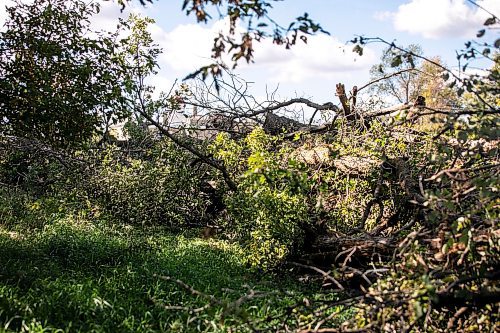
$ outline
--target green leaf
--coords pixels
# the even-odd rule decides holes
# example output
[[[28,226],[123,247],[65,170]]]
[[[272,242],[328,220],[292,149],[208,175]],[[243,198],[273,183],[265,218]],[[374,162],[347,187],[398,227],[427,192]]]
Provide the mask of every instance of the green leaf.
[[[363,54],[363,47],[359,46],[361,45],[357,45],[353,48],[353,52],[354,52],[360,55],[361,57]]]
[[[397,67],[401,65],[402,63],[402,59],[401,55],[396,55],[398,56],[393,57],[391,61],[391,67]]]
[[[468,133],[465,131],[459,131],[457,134],[459,140],[463,142],[466,142],[468,139]]]

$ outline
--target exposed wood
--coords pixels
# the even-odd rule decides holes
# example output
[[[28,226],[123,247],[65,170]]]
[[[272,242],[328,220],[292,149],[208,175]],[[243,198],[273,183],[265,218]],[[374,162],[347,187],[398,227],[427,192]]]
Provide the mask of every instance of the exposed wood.
[[[343,83],[338,83],[336,86],[336,94],[341,102],[345,118],[350,116],[351,112],[349,105],[349,102],[345,91],[345,87]]]
[[[352,99],[351,109],[351,113],[355,113],[355,109],[357,101],[357,96],[358,90],[357,86],[353,86],[352,90],[352,94],[351,101]]]

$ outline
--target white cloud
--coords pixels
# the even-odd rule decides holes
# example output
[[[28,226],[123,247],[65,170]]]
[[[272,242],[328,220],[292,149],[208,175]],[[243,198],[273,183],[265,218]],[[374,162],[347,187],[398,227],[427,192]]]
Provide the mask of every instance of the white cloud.
[[[205,28],[196,24],[178,25],[173,31],[166,32],[157,25],[151,27],[152,35],[154,39],[163,49],[163,53],[160,57],[160,65],[167,66],[176,73],[183,75],[195,70],[200,67],[212,63],[210,57],[212,44],[215,33],[209,28]]]
[[[299,43],[288,50],[283,47],[276,46],[269,40],[257,46],[255,54],[255,65],[262,67],[266,67],[272,74],[271,81],[278,82],[291,82],[298,83],[311,78],[326,78],[331,79],[347,73],[358,71],[367,71],[374,62],[376,57],[374,52],[365,46],[364,55],[360,56],[352,51],[352,46],[346,45],[333,37],[325,35],[318,35],[316,36],[309,36],[307,44]]]
[[[100,10],[98,14],[92,16],[90,20],[91,24],[92,30],[98,31],[103,30],[103,31],[116,32],[119,21],[118,18],[127,19],[131,13],[138,14],[145,17],[145,10],[143,7],[132,2],[128,3],[126,7],[122,11],[122,6],[115,1],[102,1],[98,2]]]
[[[393,12],[387,11],[376,11],[373,16],[376,20],[381,21],[385,21],[393,18],[395,14]]]
[[[491,15],[476,7],[467,5],[465,0],[411,0],[410,2],[400,5],[396,12],[379,12],[375,13],[374,18],[381,20],[392,20],[395,28],[400,31],[404,31],[415,34],[419,34],[426,38],[436,39],[448,37],[473,37],[484,22]],[[480,0],[476,2],[496,15],[500,15],[500,1],[496,0]]]
[[[155,89],[152,95],[155,99],[159,97],[161,92],[166,93],[170,91],[174,83],[174,81],[170,80],[167,76],[160,74],[158,75],[153,76],[148,80],[147,84],[151,85],[151,86],[155,87]]]
[[[100,10],[98,14],[91,17],[92,30],[101,30],[113,32],[117,30],[118,18],[121,17],[126,18],[130,12],[130,7],[126,7],[121,13],[121,6],[113,1],[107,1],[103,2],[99,2]]]
[[[263,71],[267,81],[287,83],[288,82],[299,83],[314,76],[323,78],[336,76],[340,73],[361,70],[368,70],[374,61],[375,57],[374,52],[367,48],[364,56],[360,57],[352,52],[352,46],[346,46],[335,38],[324,35],[309,36],[307,44],[300,42],[287,51],[284,46],[276,46],[269,38],[259,43],[255,42],[255,63],[248,65],[243,61],[239,62],[238,69],[244,71]],[[156,25],[152,28],[153,36],[163,49],[164,53],[161,57],[161,65],[169,67],[175,72],[184,75],[214,61],[210,57],[214,39],[220,31],[227,31],[228,27],[227,19],[216,22],[212,27],[205,27],[195,24],[179,25],[174,30],[166,32]],[[225,61],[230,64],[229,58],[225,56]],[[242,32],[241,26],[236,32]]]
[[[353,77],[367,73],[372,64],[377,61],[375,54],[371,49],[365,47],[365,54],[361,58],[352,52],[352,46],[345,44],[333,37],[324,35],[308,36],[308,43],[304,44],[300,41],[288,51],[282,46],[274,45],[270,39],[266,39],[259,43],[255,42],[255,63],[247,65],[244,61],[239,62],[238,71],[243,77],[250,78],[261,85],[265,83],[281,83],[289,87],[291,91],[295,89],[304,90],[324,88],[325,82],[345,82],[354,81]],[[150,26],[150,31],[155,41],[163,50],[163,54],[158,58],[161,69],[158,76],[150,81],[160,90],[169,90],[175,76],[181,78],[201,67],[212,63],[211,54],[214,39],[220,31],[228,32],[228,20],[220,20],[209,26],[194,24],[182,24],[168,31],[164,29],[157,23]],[[148,12],[144,8],[137,6],[128,6],[122,14],[119,4],[111,2],[101,2],[101,12],[91,20],[93,29],[114,31],[118,22],[118,17],[127,17],[130,12]],[[237,34],[243,31],[242,27],[236,27]],[[224,60],[230,65],[230,60],[225,56]]]
[[[183,24],[176,26],[172,31],[165,31],[157,24],[151,26],[151,31],[153,39],[158,43],[163,50],[163,53],[160,58],[160,65],[167,66],[176,73],[181,75],[185,75],[203,66],[211,64],[215,61],[211,58],[214,39],[221,33],[227,34],[229,30],[229,19],[217,20],[213,25],[209,27],[198,24]],[[236,36],[244,31],[243,30],[239,25],[236,29]],[[229,64],[230,60],[227,54],[221,59]]]

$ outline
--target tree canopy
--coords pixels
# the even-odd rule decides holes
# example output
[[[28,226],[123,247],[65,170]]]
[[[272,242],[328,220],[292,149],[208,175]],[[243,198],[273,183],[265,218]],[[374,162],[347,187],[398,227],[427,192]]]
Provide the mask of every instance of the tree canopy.
[[[116,47],[112,37],[95,32],[91,33],[89,18],[100,10],[97,3],[87,4],[83,2],[49,1],[37,0],[30,4],[19,2],[14,6],[8,8],[8,16],[5,27],[6,31],[0,33],[0,115],[3,135],[7,134],[27,137],[63,147],[84,142],[101,129],[104,119],[111,121],[121,118],[123,114],[118,105],[120,101],[121,89],[116,83],[117,65],[113,57]]]

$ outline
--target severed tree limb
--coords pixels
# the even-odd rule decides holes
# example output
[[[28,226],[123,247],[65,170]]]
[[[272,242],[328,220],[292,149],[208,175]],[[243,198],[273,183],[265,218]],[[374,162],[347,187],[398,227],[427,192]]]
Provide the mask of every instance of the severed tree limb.
[[[348,112],[347,116],[337,113],[333,121],[329,123],[318,126],[310,127],[312,126],[302,128],[297,131],[285,134],[285,138],[293,138],[297,134],[301,133],[308,134],[320,133],[328,131],[332,128],[334,123],[339,117],[343,117],[349,120],[353,119],[354,115],[348,108]],[[390,114],[397,111],[409,110],[411,107],[408,103],[399,105],[375,111],[369,112],[362,114],[363,119],[367,119],[374,118]],[[348,105],[345,106],[348,107]]]
[[[394,112],[406,110],[409,110],[412,106],[408,104],[400,104],[398,105],[374,111],[364,113],[363,116],[365,119],[368,118],[373,118],[382,116],[390,114]]]
[[[349,102],[346,95],[345,88],[344,84],[340,83],[339,82],[336,86],[336,94],[338,97],[342,105],[344,114],[345,117],[349,117],[351,114],[351,110],[349,106]]]
[[[352,91],[352,95],[351,99],[352,99],[351,109],[351,113],[354,113],[357,101],[358,88],[357,86],[353,86]]]
[[[296,131],[290,133],[286,133],[284,136],[285,139],[293,139],[296,135],[301,134],[313,134],[331,131],[335,122],[338,118],[339,114],[337,113],[334,118],[332,122],[318,126],[310,127],[312,126],[302,128]]]
[[[295,104],[303,104],[317,110],[331,110],[336,111],[339,109],[333,103],[329,102],[322,104],[318,104],[309,100],[305,98],[294,98],[284,102],[277,103],[271,106],[265,107],[264,108],[240,115],[237,117],[243,117],[250,118],[259,115],[278,110],[278,109]]]
[[[292,138],[296,135],[301,133],[306,134],[312,134],[321,133],[329,131],[333,128],[333,125],[340,116],[349,120],[354,118],[354,113],[350,113],[350,109],[347,116],[342,115],[337,112],[333,121],[329,123],[317,126],[310,126],[302,128],[294,132],[288,133],[285,136],[286,140]],[[409,110],[412,107],[408,104],[403,104],[394,106],[371,112],[362,114],[362,116],[366,121],[366,119],[375,118],[386,115],[390,114],[397,111]]]
[[[137,112],[141,114],[144,118],[151,122],[160,132],[171,140],[177,145],[186,150],[190,152],[198,158],[203,162],[207,164],[220,171],[224,179],[230,190],[235,191],[237,190],[237,186],[230,176],[226,168],[218,161],[211,157],[204,154],[191,145],[185,143],[167,130],[161,124],[155,120],[148,114],[140,109],[137,109]]]

